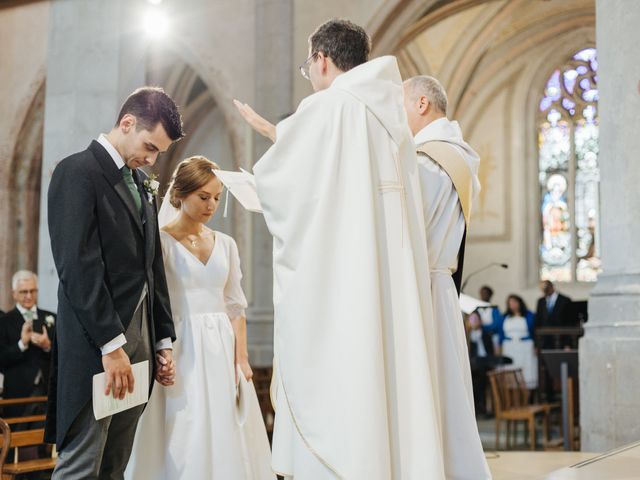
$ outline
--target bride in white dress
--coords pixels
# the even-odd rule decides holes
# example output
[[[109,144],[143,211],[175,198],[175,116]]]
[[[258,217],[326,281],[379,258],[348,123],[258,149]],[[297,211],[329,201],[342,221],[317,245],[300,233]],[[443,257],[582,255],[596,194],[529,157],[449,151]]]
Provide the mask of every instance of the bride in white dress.
[[[161,243],[177,339],[172,348],[177,370],[174,386],[154,389],[146,409],[139,422],[131,458],[124,477],[131,480],[252,480],[275,479],[271,466],[270,449],[255,390],[241,375],[250,381],[252,374],[247,352],[245,308],[247,304],[240,282],[242,275],[237,247],[232,237],[205,227],[217,209],[222,191],[222,185],[212,172],[219,167],[204,157],[191,157],[180,163],[174,174],[173,180],[159,216]]]

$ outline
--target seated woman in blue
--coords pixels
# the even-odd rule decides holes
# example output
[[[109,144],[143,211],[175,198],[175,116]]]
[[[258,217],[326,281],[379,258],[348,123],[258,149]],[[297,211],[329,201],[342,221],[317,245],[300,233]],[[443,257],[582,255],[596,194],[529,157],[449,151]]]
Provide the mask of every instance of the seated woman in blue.
[[[498,327],[498,332],[501,348],[501,354],[513,360],[512,367],[522,369],[526,385],[529,390],[537,388],[538,382],[538,363],[534,343],[534,314],[528,310],[522,298],[513,294],[507,298],[506,311]]]

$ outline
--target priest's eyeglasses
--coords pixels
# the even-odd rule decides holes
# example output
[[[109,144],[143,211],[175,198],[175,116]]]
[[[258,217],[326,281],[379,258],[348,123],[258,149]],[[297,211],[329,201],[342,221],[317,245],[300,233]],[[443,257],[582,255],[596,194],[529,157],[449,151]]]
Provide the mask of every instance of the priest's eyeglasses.
[[[304,63],[299,66],[299,69],[301,74],[305,79],[310,80],[309,69],[309,68],[311,61],[315,60],[315,57],[317,57],[318,52],[314,52],[313,54],[306,59]]]

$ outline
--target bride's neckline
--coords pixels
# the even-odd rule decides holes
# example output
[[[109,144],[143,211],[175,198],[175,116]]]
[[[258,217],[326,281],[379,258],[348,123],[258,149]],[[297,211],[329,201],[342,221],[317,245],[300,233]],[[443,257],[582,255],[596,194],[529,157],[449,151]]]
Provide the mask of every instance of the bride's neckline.
[[[214,242],[205,262],[201,259],[186,246],[180,241],[171,234],[163,229],[159,231],[172,239],[175,243],[181,247],[197,262],[203,267],[207,267],[211,259],[212,258],[218,242],[217,234],[215,231],[211,230]]]

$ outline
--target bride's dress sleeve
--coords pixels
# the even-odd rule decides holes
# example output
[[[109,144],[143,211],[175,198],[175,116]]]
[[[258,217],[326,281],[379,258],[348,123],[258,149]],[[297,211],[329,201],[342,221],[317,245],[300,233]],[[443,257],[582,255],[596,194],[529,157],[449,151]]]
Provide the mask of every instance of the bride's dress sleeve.
[[[235,241],[229,236],[230,243],[228,251],[229,253],[229,273],[224,290],[224,296],[226,308],[226,312],[230,319],[233,320],[241,316],[245,316],[245,310],[247,306],[247,301],[241,286],[242,275],[238,250]]]

